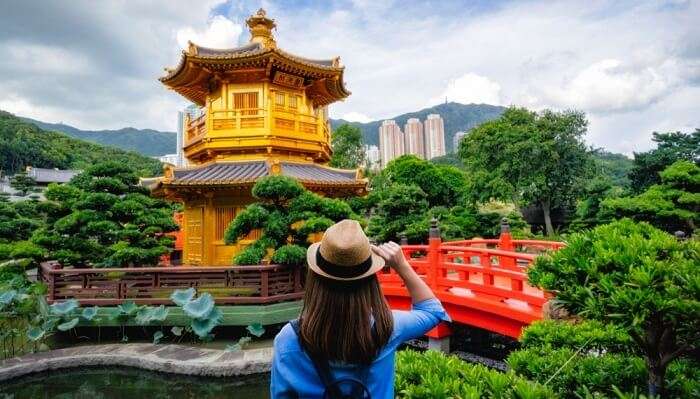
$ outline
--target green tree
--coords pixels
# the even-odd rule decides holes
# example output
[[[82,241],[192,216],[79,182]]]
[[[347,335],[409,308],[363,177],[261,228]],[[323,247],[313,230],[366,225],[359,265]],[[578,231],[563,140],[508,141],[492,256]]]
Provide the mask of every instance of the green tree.
[[[8,243],[8,242],[25,240],[29,238],[34,230],[42,225],[38,217],[28,217],[19,212],[16,203],[2,202],[0,205],[0,242]]]
[[[669,166],[659,174],[660,184],[652,185],[645,191],[637,196],[605,199],[601,204],[603,214],[609,218],[629,217],[635,220],[646,221],[669,232],[683,230],[692,234],[698,227],[700,220],[700,167],[690,161],[679,161]]]
[[[419,187],[415,185],[407,185],[399,183],[393,183],[385,192],[377,207],[376,212],[370,219],[368,227],[368,234],[380,243],[391,240],[398,242],[402,234],[406,234],[411,242],[420,242],[424,240],[428,230],[425,220],[429,206],[426,193]]]
[[[616,187],[620,187],[625,189],[629,188],[631,183],[629,177],[629,176],[634,164],[633,160],[623,154],[607,152],[603,149],[595,149],[592,153],[596,166],[601,176],[603,176],[610,180],[611,184]]]
[[[340,199],[325,198],[307,190],[295,179],[285,176],[270,176],[258,180],[252,189],[252,193],[257,202],[249,205],[230,223],[226,230],[224,239],[227,244],[234,244],[255,230],[262,230],[262,236],[235,256],[234,263],[240,265],[260,264],[269,254],[272,262],[283,264],[300,265],[305,262],[306,249],[316,233],[322,232],[336,222],[348,218],[356,218],[349,205]]]
[[[583,189],[583,180],[590,175],[592,170],[591,157],[583,141],[583,136],[586,131],[587,121],[583,113],[575,111],[555,112],[546,110],[539,114],[522,108],[509,108],[499,119],[485,123],[472,130],[470,134],[464,138],[460,147],[460,155],[472,176],[473,185],[472,194],[480,201],[485,202],[492,198],[512,201],[524,205],[534,203],[543,210],[547,235],[553,235],[554,231],[550,215],[552,209],[573,203]]]
[[[30,176],[28,176],[26,172],[22,171],[14,175],[10,180],[10,185],[13,189],[17,190],[17,194],[23,197],[29,195],[29,194],[38,192],[37,184],[35,179]]]
[[[672,164],[680,160],[684,160],[700,164],[700,129],[697,129],[693,132],[688,134],[679,132],[660,133],[654,132],[652,140],[657,144],[657,148],[646,152],[638,153],[634,153],[634,164],[630,174],[631,185],[636,193],[641,193],[651,186],[660,183],[660,178],[659,173]]]
[[[467,177],[463,171],[453,166],[441,164],[437,165],[419,158],[414,155],[405,155],[391,161],[381,173],[381,179],[384,179],[383,188],[390,184],[417,185],[426,195],[429,207],[438,206],[444,206],[449,207],[462,204],[469,183]],[[377,183],[372,186],[379,186]]]
[[[545,256],[538,257],[528,272],[529,282],[556,294],[556,300],[569,311],[592,320],[597,320],[623,327],[632,338],[638,350],[645,358],[648,374],[650,396],[663,395],[664,378],[668,364],[675,359],[696,349],[700,336],[700,242],[693,240],[679,241],[674,237],[645,223],[636,223],[628,218],[584,232],[572,234],[565,248]]]
[[[610,222],[612,218],[610,217],[609,213],[602,210],[600,205],[607,199],[620,196],[620,188],[613,185],[610,179],[606,176],[599,176],[586,183],[584,194],[582,199],[578,201],[575,216],[570,225],[568,230],[575,231],[585,229]]]
[[[330,162],[330,166],[339,168],[354,169],[360,167],[364,164],[365,156],[362,132],[359,128],[347,124],[343,124],[333,131],[331,141],[333,152]]]
[[[173,219],[171,205],[162,200],[151,198],[145,188],[138,185],[138,176],[128,165],[116,162],[105,162],[88,168],[65,185],[50,185],[45,193],[46,199],[55,205],[47,211],[48,227],[37,230],[32,237],[32,241],[47,249],[50,257],[68,265],[106,267],[155,265],[160,256],[168,252],[172,246],[172,239],[164,233],[176,230],[177,226]]]

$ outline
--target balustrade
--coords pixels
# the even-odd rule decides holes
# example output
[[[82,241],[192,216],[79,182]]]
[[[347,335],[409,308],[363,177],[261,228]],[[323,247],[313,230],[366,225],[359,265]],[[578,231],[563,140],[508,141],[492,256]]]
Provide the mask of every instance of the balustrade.
[[[46,262],[41,265],[40,277],[48,286],[47,299],[49,303],[71,299],[78,299],[82,305],[118,305],[129,299],[138,304],[171,304],[170,295],[176,289],[196,288],[198,292],[211,292],[218,304],[264,304],[301,299],[303,295],[302,272],[301,268],[278,265],[265,265],[222,267],[156,267],[134,268],[95,268],[87,269],[63,268],[55,262]]]

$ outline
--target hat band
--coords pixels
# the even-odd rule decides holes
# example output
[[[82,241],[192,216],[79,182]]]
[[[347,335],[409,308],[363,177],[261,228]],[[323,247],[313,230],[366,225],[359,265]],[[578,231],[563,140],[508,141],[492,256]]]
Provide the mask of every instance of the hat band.
[[[323,257],[319,248],[316,252],[316,262],[318,267],[325,273],[334,277],[343,278],[354,278],[362,275],[369,271],[372,265],[372,256],[370,255],[366,260],[359,264],[354,266],[341,266],[330,262]]]

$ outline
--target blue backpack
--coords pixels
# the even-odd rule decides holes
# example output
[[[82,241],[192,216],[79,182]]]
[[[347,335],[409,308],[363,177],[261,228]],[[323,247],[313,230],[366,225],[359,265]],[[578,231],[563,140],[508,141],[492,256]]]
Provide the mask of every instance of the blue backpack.
[[[371,399],[371,395],[363,380],[366,380],[369,369],[369,366],[358,366],[362,379],[349,378],[333,379],[328,361],[314,356],[304,348],[299,329],[299,320],[296,319],[289,322],[298,338],[300,346],[309,356],[319,377],[325,388],[323,399]],[[376,334],[373,327],[372,335]]]

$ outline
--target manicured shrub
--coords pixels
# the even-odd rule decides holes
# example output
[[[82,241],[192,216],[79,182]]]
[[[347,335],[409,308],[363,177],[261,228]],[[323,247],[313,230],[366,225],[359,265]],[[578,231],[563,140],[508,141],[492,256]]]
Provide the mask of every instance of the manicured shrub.
[[[271,259],[273,263],[279,264],[290,265],[300,265],[304,264],[306,257],[306,249],[297,245],[286,245],[277,249]]]
[[[525,329],[520,339],[524,348],[543,346],[550,346],[554,348],[570,348],[575,350],[579,348],[586,352],[592,350],[611,352],[631,352],[633,342],[625,330],[616,325],[606,324],[594,320],[575,323],[561,321],[545,320],[534,323]]]
[[[343,200],[326,198],[308,191],[294,178],[282,176],[271,176],[258,180],[251,191],[258,201],[250,205],[231,222],[225,231],[224,240],[226,244],[234,244],[255,230],[262,231],[262,237],[233,258],[234,263],[241,265],[259,264],[268,254],[269,249],[273,251],[271,260],[276,263],[302,265],[305,261],[305,250],[314,234],[323,232],[334,223],[343,219],[357,217]]]
[[[447,356],[439,352],[431,351],[421,353],[410,350],[398,352],[397,357],[395,381],[395,394],[397,398],[529,398],[533,399],[548,398],[557,398],[553,391],[542,385],[517,376],[513,372],[504,373],[492,370],[480,365],[469,364],[453,356]]]
[[[304,187],[296,180],[292,178],[284,176],[270,176],[258,181],[251,190],[254,197],[263,202],[275,204],[282,204],[297,197],[305,191]]]
[[[583,317],[617,325],[628,333],[634,342],[635,351],[643,355],[647,362],[649,396],[663,395],[666,367],[675,359],[696,350],[700,336],[700,241],[694,240],[679,241],[675,237],[645,223],[636,223],[628,219],[623,220],[570,236],[566,247],[550,254],[538,257],[528,273],[530,283],[555,293],[558,302],[570,312]]]
[[[640,389],[646,385],[647,376],[644,359],[638,356],[618,353],[602,353],[581,351],[577,353],[577,349],[568,347],[556,348],[549,346],[542,346],[523,349],[510,353],[506,363],[517,375],[549,386],[563,398],[585,398],[587,393],[604,397],[614,397],[615,387],[622,392],[633,392]],[[687,398],[700,397],[700,383],[698,377],[700,370],[697,364],[685,359],[674,361],[668,368],[666,393],[668,398]]]
[[[543,346],[524,349],[512,352],[507,359],[508,366],[517,374],[525,378],[542,383],[549,381],[548,385],[564,398],[574,398],[588,391],[595,394],[601,394],[609,396],[613,394],[612,387],[616,386],[625,393],[634,388],[644,386],[645,382],[645,367],[643,359],[620,354],[605,354],[594,356],[577,352],[572,348],[553,348],[549,346]]]

